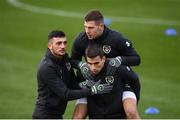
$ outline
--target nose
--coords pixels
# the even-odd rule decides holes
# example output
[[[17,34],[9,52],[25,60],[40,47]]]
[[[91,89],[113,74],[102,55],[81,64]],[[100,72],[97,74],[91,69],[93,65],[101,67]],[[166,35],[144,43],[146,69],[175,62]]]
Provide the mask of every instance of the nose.
[[[66,48],[66,44],[62,43],[61,46],[61,48]]]
[[[91,67],[91,68],[93,72],[96,68],[94,64],[92,64]]]

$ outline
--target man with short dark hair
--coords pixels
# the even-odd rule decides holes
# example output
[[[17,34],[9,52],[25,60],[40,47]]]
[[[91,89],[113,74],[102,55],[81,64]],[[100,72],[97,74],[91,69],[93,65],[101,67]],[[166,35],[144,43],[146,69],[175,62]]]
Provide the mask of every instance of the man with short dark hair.
[[[33,114],[33,119],[62,119],[67,105],[68,100],[72,100],[92,95],[99,94],[107,93],[112,89],[111,85],[104,84],[100,84],[100,82],[98,82],[89,87],[82,89],[81,90],[78,86],[77,79],[71,66],[71,64],[67,52],[66,54],[67,40],[65,34],[63,31],[56,30],[49,32],[48,39],[48,48],[45,55],[42,59],[39,66],[37,74],[38,86],[38,95],[36,105]],[[103,86],[103,90],[96,89],[100,87],[98,86]]]
[[[107,94],[98,95],[92,96],[88,96],[87,98],[79,99],[77,102],[76,108],[75,108],[73,116],[74,119],[84,119],[88,115],[90,119],[126,119],[124,118],[133,119],[139,119],[140,117],[137,110],[136,105],[138,101],[135,94],[140,94],[138,93],[134,93],[133,88],[131,88],[132,84],[134,86],[139,85],[139,80],[137,75],[127,66],[122,65],[117,68],[112,75],[106,75],[107,70],[108,68],[109,60],[106,60],[106,56],[105,58],[104,53],[102,50],[102,48],[97,45],[93,44],[92,44],[90,45],[89,45],[85,52],[87,65],[92,73],[93,77],[93,81],[91,81],[91,85],[94,82],[101,80],[101,84],[106,84],[113,85],[113,88],[111,92]],[[80,84],[82,88],[87,87],[90,81],[85,80],[84,82],[80,83]],[[136,87],[137,91],[140,91],[140,88]]]
[[[123,65],[132,66],[139,65],[140,63],[140,57],[134,48],[133,49],[132,43],[119,32],[110,29],[106,26],[104,24],[104,18],[100,11],[96,10],[90,10],[86,15],[84,19],[84,24],[85,32],[81,32],[75,39],[75,40],[73,44],[71,57],[72,61],[72,65],[76,68],[80,69],[83,75],[86,79],[91,79],[91,74],[89,69],[86,68],[88,68],[86,63],[82,62],[82,56],[86,57],[85,56],[85,50],[89,44],[97,44],[101,46],[107,58],[111,58],[109,63],[110,63],[108,68],[109,68],[107,72],[108,75],[112,74],[118,66]]]

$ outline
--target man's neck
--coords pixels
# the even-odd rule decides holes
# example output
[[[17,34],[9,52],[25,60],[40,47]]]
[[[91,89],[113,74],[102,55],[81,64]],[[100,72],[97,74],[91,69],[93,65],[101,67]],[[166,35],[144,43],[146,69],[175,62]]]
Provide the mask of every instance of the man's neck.
[[[56,54],[51,50],[50,51],[54,57],[58,59],[62,59],[63,58],[62,54],[61,56]]]

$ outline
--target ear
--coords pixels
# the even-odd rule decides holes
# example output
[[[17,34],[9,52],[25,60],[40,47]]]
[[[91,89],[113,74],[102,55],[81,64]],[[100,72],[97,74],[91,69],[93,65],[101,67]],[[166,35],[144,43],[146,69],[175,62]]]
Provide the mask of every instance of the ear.
[[[104,28],[104,25],[105,24],[101,23],[100,22],[99,27],[103,32]]]
[[[48,42],[48,48],[51,49],[52,49],[52,43],[50,42]]]
[[[103,27],[104,27],[104,23],[100,23],[100,26]]]
[[[105,62],[106,58],[104,55],[102,58],[103,62]]]

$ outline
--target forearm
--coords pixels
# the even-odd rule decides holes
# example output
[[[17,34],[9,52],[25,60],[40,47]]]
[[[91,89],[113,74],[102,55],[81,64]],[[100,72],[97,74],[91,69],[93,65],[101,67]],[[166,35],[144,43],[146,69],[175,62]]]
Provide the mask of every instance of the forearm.
[[[74,59],[72,57],[71,62],[71,64],[73,68],[78,69],[80,68],[78,66],[81,61],[82,60]]]
[[[86,97],[90,95],[91,95],[91,89],[80,89],[76,90],[71,90],[67,91],[67,93],[63,96],[64,95],[59,95],[65,99],[63,100],[73,100],[81,98]]]
[[[139,113],[137,109],[136,100],[129,98],[128,98],[123,101],[123,105],[126,115],[128,119],[140,119],[140,117]]]
[[[77,104],[73,113],[72,119],[85,119],[87,115],[87,104]]]
[[[136,55],[132,56],[121,56],[122,60],[121,62],[123,62],[120,64],[124,65],[129,66],[135,66],[140,64],[141,60],[139,55]]]

